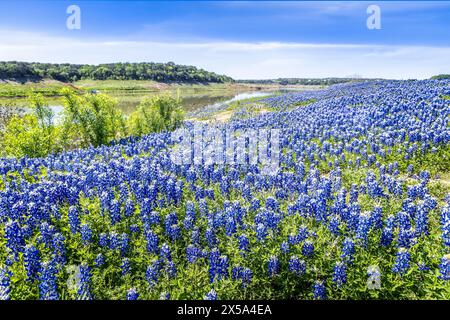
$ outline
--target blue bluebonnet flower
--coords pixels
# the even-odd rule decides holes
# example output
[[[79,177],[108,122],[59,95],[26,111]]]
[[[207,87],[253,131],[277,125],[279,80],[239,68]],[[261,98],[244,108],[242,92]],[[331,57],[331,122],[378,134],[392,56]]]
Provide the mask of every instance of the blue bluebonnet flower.
[[[349,201],[350,203],[355,202],[357,202],[359,193],[358,192],[358,186],[356,184],[352,184],[349,194],[350,194],[350,198]]]
[[[192,231],[191,230],[191,235],[190,237],[193,244],[199,244],[200,242],[200,229],[198,227],[194,227]]]
[[[130,288],[132,289],[127,290],[127,296],[126,294],[127,300],[138,300],[139,296],[139,294],[135,288]]]
[[[186,249],[186,257],[189,263],[195,263],[198,259],[202,257],[202,250],[198,247],[195,246],[191,244],[192,245],[188,245]]]
[[[176,225],[172,225],[169,230],[169,236],[172,241],[174,241],[180,238],[181,236],[181,230],[180,226]]]
[[[325,300],[326,298],[326,289],[322,281],[316,281],[313,287],[313,295],[314,299],[319,300]]]
[[[146,278],[149,285],[151,287],[155,286],[157,284],[162,266],[161,267],[162,264],[160,260],[156,260],[153,262],[147,267],[146,274]]]
[[[111,224],[114,225],[117,223],[119,223],[121,220],[120,207],[120,203],[115,199],[111,201],[111,202],[109,210],[110,220],[111,218]]]
[[[423,199],[426,193],[426,187],[423,185],[420,184],[416,185],[408,186],[407,190],[407,194],[409,198],[416,199]]]
[[[237,230],[236,222],[234,218],[232,217],[228,217],[226,220],[225,228],[226,230],[226,235],[229,237],[231,237]]]
[[[348,229],[356,232],[357,230],[360,218],[361,212],[360,204],[358,203],[351,203],[348,208],[348,210],[343,218],[346,219],[347,223]]]
[[[147,243],[146,247],[148,252],[151,253],[155,253],[155,255],[158,251],[159,240],[157,235],[151,231],[147,231],[146,233],[145,231],[145,235]]]
[[[40,271],[41,265],[39,253],[38,249],[34,246],[32,245],[28,245],[25,247],[24,254],[24,264],[27,274],[27,280],[33,281],[37,279]]]
[[[172,261],[167,261],[165,271],[166,269],[166,274],[168,275],[169,279],[175,278],[177,274],[177,271],[175,263]]]
[[[377,229],[381,229],[383,228],[382,213],[382,208],[378,206],[376,206],[373,210],[370,216],[371,221],[370,221],[373,228],[377,230]]]
[[[440,279],[447,280],[447,281],[450,280],[450,254],[446,254],[441,260],[441,262],[439,266],[440,270]]]
[[[59,296],[57,290],[57,279],[56,281],[57,269],[52,261],[42,263],[42,269],[39,280],[40,280],[39,287],[39,294],[41,300],[59,300]]]
[[[422,170],[419,174],[420,179],[421,179],[426,183],[428,182],[431,176],[429,171],[425,170],[423,172]]]
[[[293,246],[301,242],[302,240],[302,238],[297,234],[293,234],[293,233],[289,235],[288,236],[288,240],[287,244]]]
[[[343,246],[341,252],[341,259],[347,262],[352,262],[353,260],[353,256],[355,252],[355,245],[353,241],[349,238],[346,238],[343,243]]]
[[[171,254],[171,250],[168,244],[166,243],[164,243],[161,247],[160,252],[161,258],[167,260],[167,261],[171,261],[172,259]]]
[[[85,245],[89,243],[91,241],[92,237],[92,231],[89,225],[85,223],[83,224],[82,224],[80,229],[81,237],[82,240]]]
[[[239,249],[241,252],[245,252],[249,250],[249,241],[248,237],[244,234],[243,234],[238,237]]]
[[[377,180],[375,175],[373,172],[369,171],[366,178],[367,188],[368,195],[373,198],[382,197],[385,195],[381,186]]]
[[[125,205],[124,214],[126,217],[130,217],[134,214],[135,210],[135,206],[134,202],[130,199],[127,199]]]
[[[450,247],[450,205],[447,205],[442,208],[441,213],[441,218],[440,220],[441,224],[442,236],[442,240],[445,246]]]
[[[268,265],[268,272],[270,277],[272,277],[276,275],[280,272],[280,263],[278,257],[274,256],[272,256],[269,258]]]
[[[93,298],[91,292],[90,285],[91,287],[91,274],[90,267],[86,264],[84,263],[80,265],[80,278],[79,287],[77,292],[78,296],[77,299],[80,300],[90,300]]]
[[[178,219],[177,215],[173,212],[167,214],[165,218],[164,222],[166,233],[169,233],[169,230],[171,226],[178,223]]]
[[[256,237],[259,242],[260,242],[264,241],[268,234],[267,232],[267,228],[263,223],[259,223],[256,227]]]
[[[368,235],[370,230],[371,222],[371,217],[369,212],[365,212],[359,215],[358,224],[356,234],[356,239],[358,239],[365,246],[367,246],[368,239]]]
[[[129,240],[130,242],[129,236],[127,233],[123,233],[121,236],[120,243],[120,247],[119,247],[121,255],[124,256],[127,252],[129,249]]]
[[[210,289],[212,290],[210,291],[204,296],[204,300],[218,300],[218,296],[215,290],[214,289]]]
[[[205,237],[207,241],[208,246],[211,248],[216,246],[217,244],[217,238],[213,228],[207,228],[205,233]]]
[[[62,265],[66,264],[66,254],[65,241],[65,237],[60,233],[55,233],[53,237],[52,245],[53,247],[53,251],[55,263]]]
[[[261,206],[261,201],[259,199],[255,198],[251,200],[250,205],[250,210],[255,211],[259,210]]]
[[[414,229],[407,229],[399,228],[399,230],[397,242],[397,246],[400,247],[405,248],[409,248],[414,244],[415,240],[414,236],[415,234]]]
[[[430,268],[426,263],[422,262],[420,263],[418,263],[418,270],[421,271],[429,271],[430,269]]]
[[[228,270],[229,266],[228,257],[223,255],[220,255],[220,252],[215,248],[211,250],[209,257],[209,266],[210,282],[213,283],[216,279],[219,280],[228,277]]]
[[[109,246],[109,238],[107,233],[101,233],[99,236],[99,246],[101,247],[105,247]]]
[[[297,256],[292,256],[289,261],[289,271],[299,276],[305,274],[306,270],[306,264],[304,260],[300,260]]]
[[[188,201],[187,203],[186,201],[186,212],[184,224],[185,229],[189,229],[188,230],[192,228],[196,219],[195,208],[194,204],[192,201]]]
[[[5,229],[6,244],[7,248],[9,248],[14,255],[17,255],[22,249],[24,245],[24,239],[22,231],[18,222],[14,220],[10,221],[5,224]]]
[[[12,275],[11,271],[6,267],[0,267],[0,300],[10,300],[11,280],[10,280]]]
[[[119,234],[115,232],[111,232],[109,235],[109,248],[112,250],[116,250],[120,249],[122,238]]]
[[[414,166],[411,164],[410,163],[407,167],[407,170],[408,174],[412,174],[414,169]]]
[[[95,261],[96,266],[100,267],[104,265],[105,261],[105,259],[102,253],[100,253],[96,256]]]
[[[45,221],[40,224],[39,232],[40,230],[41,239],[44,244],[47,248],[51,247],[53,236],[55,232],[55,228],[47,222]]]
[[[266,200],[266,209],[269,210],[278,211],[279,209],[279,202],[275,199],[271,197],[268,197]]]
[[[123,258],[122,260],[121,267],[121,271],[122,275],[126,275],[131,273],[131,266],[130,262],[128,258]]]
[[[386,220],[385,227],[383,228],[380,242],[382,246],[387,246],[391,245],[392,242],[394,237],[395,217],[391,214]]]
[[[289,252],[290,248],[289,243],[285,241],[283,242],[282,243],[280,247],[281,251],[281,252],[285,254]]]
[[[337,236],[340,234],[340,220],[339,216],[333,216],[330,220],[328,226],[329,231],[334,235]]]
[[[308,240],[306,240],[303,245],[302,250],[302,255],[306,256],[304,257],[312,256],[314,253],[314,246],[312,242]]]
[[[347,280],[346,265],[342,262],[337,262],[333,270],[333,282],[339,287],[340,287],[345,284],[346,284]]]
[[[404,248],[400,248],[397,254],[395,263],[393,267],[392,271],[401,275],[405,274],[410,267],[410,253]]]
[[[70,206],[72,207],[69,207],[68,214],[69,224],[71,233],[75,234],[76,233],[79,231],[80,225],[80,221],[78,208],[74,206]]]
[[[253,276],[253,272],[249,269],[244,267],[238,266],[232,268],[232,279],[235,280],[241,280],[241,283],[242,287],[246,287],[247,285],[251,283]]]
[[[160,222],[160,216],[158,212],[154,211],[153,211],[149,214],[148,219],[148,221],[150,225],[158,225]]]
[[[133,234],[139,234],[140,232],[140,227],[138,225],[134,224],[130,226],[130,232]]]

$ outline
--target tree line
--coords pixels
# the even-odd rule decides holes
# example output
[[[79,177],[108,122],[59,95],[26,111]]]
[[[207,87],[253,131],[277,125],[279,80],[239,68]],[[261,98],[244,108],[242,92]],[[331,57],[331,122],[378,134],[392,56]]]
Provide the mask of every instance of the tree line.
[[[205,82],[218,83],[231,82],[234,80],[226,75],[221,75],[191,66],[179,65],[172,62],[164,63],[145,62],[141,63],[115,63],[94,65],[80,64],[70,64],[66,63],[60,64],[10,61],[8,62],[0,62],[0,79],[7,80],[26,81],[31,80],[35,81],[43,79],[52,79],[64,82],[72,82],[85,79],[100,80],[151,80],[161,82],[168,82],[207,83]]]
[[[438,74],[440,75],[436,75],[432,77],[430,78],[434,80],[439,80],[450,79],[450,74]]]
[[[289,85],[331,85],[340,83],[344,83],[354,81],[361,81],[368,80],[370,79],[357,78],[336,78],[282,78],[274,79],[252,80],[238,80],[235,82],[240,83],[263,84],[268,84]]]

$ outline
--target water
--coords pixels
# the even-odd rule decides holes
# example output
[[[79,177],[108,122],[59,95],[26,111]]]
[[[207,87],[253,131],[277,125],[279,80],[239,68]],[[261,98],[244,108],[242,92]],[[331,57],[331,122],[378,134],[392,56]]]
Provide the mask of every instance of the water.
[[[175,91],[169,93],[175,96],[180,95],[181,104],[186,113],[190,115],[210,114],[214,110],[218,111],[222,109],[230,103],[251,98],[264,97],[281,91],[280,90],[266,91],[212,90],[193,90],[184,92],[182,91],[179,93]],[[112,96],[118,100],[118,107],[127,115],[131,114],[137,107],[144,97],[149,97],[159,93],[144,91],[135,91],[133,92],[113,92],[108,94]],[[49,99],[49,105],[55,115],[54,120],[56,124],[61,121],[64,108],[62,102],[59,98]],[[20,114],[31,112],[31,109],[25,106],[20,108],[21,112],[16,112]],[[0,127],[5,120],[1,116],[1,109],[0,112]],[[8,110],[19,110],[12,107]],[[9,113],[16,113],[15,111],[9,111]],[[2,107],[3,110],[10,107]],[[282,90],[282,92],[287,92],[287,90]]]

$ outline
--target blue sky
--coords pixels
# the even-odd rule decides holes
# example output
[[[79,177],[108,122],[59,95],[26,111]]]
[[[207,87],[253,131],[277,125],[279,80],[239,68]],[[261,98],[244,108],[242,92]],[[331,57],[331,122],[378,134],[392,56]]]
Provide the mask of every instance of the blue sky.
[[[437,73],[450,72],[450,2],[355,2],[265,2],[151,1],[141,2],[99,1],[0,1],[0,60],[15,60],[53,62],[94,63],[125,61],[152,61],[191,64],[238,78],[315,77],[360,75],[366,77],[409,78],[426,78]],[[81,8],[81,30],[68,30],[66,26],[66,8],[73,3]],[[371,4],[377,4],[381,10],[381,30],[370,30],[366,27],[367,7]]]

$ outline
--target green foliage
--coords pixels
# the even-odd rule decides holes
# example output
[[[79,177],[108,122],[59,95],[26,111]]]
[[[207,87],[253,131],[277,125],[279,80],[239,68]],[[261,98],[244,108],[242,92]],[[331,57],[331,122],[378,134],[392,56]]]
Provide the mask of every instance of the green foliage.
[[[23,117],[14,116],[7,124],[1,138],[4,155],[19,157],[27,156],[28,157],[42,157],[60,150],[59,141],[59,134],[60,130],[53,125],[53,119],[54,115],[52,111],[46,104],[41,94],[32,94],[29,99],[34,112]]]
[[[85,79],[105,80],[109,79],[116,80],[152,80],[162,82],[211,82],[215,83],[232,82],[232,78],[203,70],[192,66],[178,65],[172,62],[164,63],[117,63],[94,65],[32,63],[11,61],[9,62],[0,62],[0,79],[6,79],[24,81],[30,80],[34,81],[46,78],[58,80],[64,82],[70,82]]]
[[[135,112],[129,117],[128,124],[129,130],[132,135],[139,136],[145,135],[154,132],[159,132],[165,130],[174,130],[180,125],[183,119],[183,112],[180,105],[180,100],[167,95],[160,95],[144,99],[140,104]]]
[[[117,105],[117,101],[105,94],[86,94],[81,96],[72,90],[65,88],[60,92],[63,98],[65,108],[62,115],[61,124],[55,124],[53,112],[47,105],[42,94],[30,94],[29,103],[33,109],[33,113],[21,117],[17,115],[8,120],[5,130],[0,131],[0,138],[1,156],[30,157],[42,157],[52,153],[73,148],[106,145],[113,141],[130,135],[139,136],[165,130],[173,130],[179,126],[183,120],[183,114],[179,100],[166,95],[144,99],[137,110],[127,120]]]
[[[63,130],[65,138],[68,139],[65,144],[70,143],[70,147],[79,146],[83,147],[91,145],[96,147],[122,137],[125,135],[125,126],[124,117],[121,111],[117,107],[117,101],[109,96],[102,94],[87,94],[83,96],[79,96],[69,89],[64,89],[62,92],[65,106],[63,120]]]
[[[308,100],[295,103],[289,107],[292,107],[290,108],[297,107],[301,107],[306,106],[317,101],[317,99],[310,99]]]

